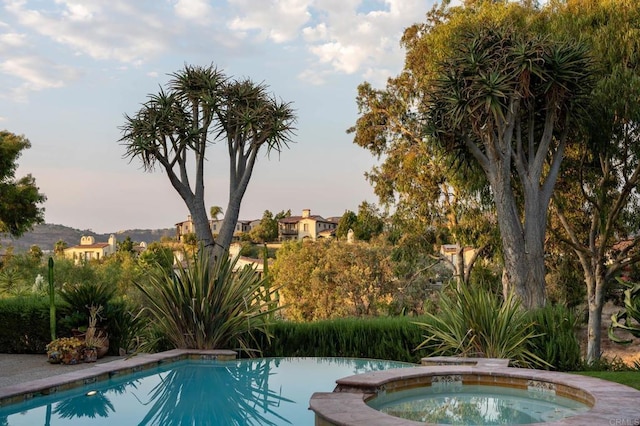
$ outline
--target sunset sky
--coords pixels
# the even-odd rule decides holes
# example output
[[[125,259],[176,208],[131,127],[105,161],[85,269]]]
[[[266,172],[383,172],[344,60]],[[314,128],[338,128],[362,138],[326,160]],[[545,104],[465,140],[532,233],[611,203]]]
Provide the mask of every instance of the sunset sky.
[[[295,142],[278,157],[261,155],[241,207],[240,219],[260,219],[265,209],[275,213],[289,209],[298,216],[305,207],[324,217],[342,215],[345,210],[356,211],[361,201],[378,202],[363,174],[378,162],[369,152],[353,144],[353,137],[345,131],[357,121],[356,86],[365,81],[382,88],[387,77],[397,75],[403,67],[404,52],[398,43],[405,27],[424,20],[433,0],[135,0],[39,0],[0,0],[0,129],[27,136],[33,145],[19,160],[18,177],[30,172],[47,198],[45,221],[104,233],[136,228],[165,228],[185,219],[189,212],[163,172],[147,173],[123,158],[124,148],[118,141],[125,114],[133,115],[147,98],[167,82],[169,74],[181,70],[185,64],[206,66],[213,64],[230,76],[264,82],[275,96],[291,103],[298,116]],[[228,189],[228,155],[220,142],[212,147],[206,167],[206,205],[226,208]]]

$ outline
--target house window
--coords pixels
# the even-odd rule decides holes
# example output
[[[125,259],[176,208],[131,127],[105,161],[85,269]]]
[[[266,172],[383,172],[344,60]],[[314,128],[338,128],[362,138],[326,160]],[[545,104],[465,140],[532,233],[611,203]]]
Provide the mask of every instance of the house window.
[[[308,232],[308,224],[305,223],[303,226],[303,231]]]

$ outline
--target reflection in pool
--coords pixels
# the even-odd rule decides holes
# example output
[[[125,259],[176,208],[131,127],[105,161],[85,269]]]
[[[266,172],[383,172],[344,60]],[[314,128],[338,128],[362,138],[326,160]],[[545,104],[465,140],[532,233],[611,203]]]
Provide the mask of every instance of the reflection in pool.
[[[390,415],[406,419],[430,423],[445,424],[490,425],[506,424],[515,425],[557,421],[564,418],[588,411],[590,407],[577,401],[557,395],[553,392],[519,389],[496,386],[437,383],[429,386],[400,391],[379,396],[369,401],[368,405]]]
[[[252,360],[223,361],[181,361],[122,377],[116,376],[110,380],[0,408],[0,426],[35,425],[108,425],[112,426],[137,425],[264,425],[269,426],[292,425],[314,425],[314,414],[307,408],[313,391],[330,392],[335,386],[335,380],[350,375],[393,368],[416,366],[412,364],[376,360],[345,358],[264,358]]]

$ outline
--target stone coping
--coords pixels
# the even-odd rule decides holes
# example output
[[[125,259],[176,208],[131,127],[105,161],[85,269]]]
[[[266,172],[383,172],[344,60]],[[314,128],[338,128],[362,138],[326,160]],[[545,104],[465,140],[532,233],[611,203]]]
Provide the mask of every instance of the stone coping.
[[[237,352],[229,350],[211,350],[175,349],[168,351],[150,354],[137,354],[133,356],[101,364],[97,364],[88,369],[78,370],[28,382],[7,386],[0,389],[0,407],[29,400],[35,397],[46,395],[105,380],[117,375],[137,372],[169,363],[188,359],[199,360],[212,360],[229,361],[237,358]]]
[[[438,356],[436,357],[425,357],[421,359],[421,365],[426,366],[449,365],[471,365],[481,367],[497,367],[495,366],[505,367],[509,366],[510,359],[504,358],[473,358],[467,357],[445,356]]]
[[[459,376],[464,383],[496,384],[515,387],[539,386],[544,388],[551,387],[559,393],[586,403],[592,407],[589,411],[554,422],[540,423],[546,426],[623,425],[640,425],[640,391],[624,385],[590,377],[550,371],[494,366],[455,365],[440,365],[378,371],[346,377],[338,380],[336,389],[330,393],[313,393],[310,402],[310,409],[315,412],[316,426],[410,426],[425,425],[425,423],[404,419],[388,415],[368,406],[365,402],[381,391],[390,392],[422,386],[429,386],[433,377]]]

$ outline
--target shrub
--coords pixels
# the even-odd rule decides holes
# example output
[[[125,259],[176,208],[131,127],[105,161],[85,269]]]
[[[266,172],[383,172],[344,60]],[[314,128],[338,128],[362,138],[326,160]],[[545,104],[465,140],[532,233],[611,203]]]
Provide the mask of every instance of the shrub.
[[[264,279],[259,276],[253,268],[245,267],[235,272],[237,259],[231,260],[225,255],[211,266],[208,250],[201,248],[185,268],[181,266],[175,273],[159,269],[152,272],[147,286],[135,283],[144,295],[145,310],[153,321],[155,330],[177,348],[218,349],[235,349],[250,353],[256,348],[254,336],[254,332],[268,333],[267,326],[274,309],[266,303],[263,288]]]
[[[534,325],[515,298],[510,296],[503,302],[500,297],[480,288],[462,285],[452,291],[450,296],[446,291],[441,294],[440,311],[437,315],[425,312],[425,321],[417,324],[426,332],[425,339],[418,347],[430,349],[434,355],[497,358],[509,358],[513,366],[528,367],[546,365],[545,361],[528,348],[527,342],[536,335]]]
[[[45,347],[51,340],[49,321],[49,298],[44,296],[26,296],[0,299],[0,336],[0,352],[7,353],[45,353]],[[59,336],[68,335],[71,330],[59,325],[57,332]]]
[[[550,365],[540,366],[548,369],[552,368],[562,371],[572,371],[580,369],[582,363],[580,346],[576,333],[578,318],[571,309],[561,305],[549,305],[529,312],[528,317],[534,323],[535,337],[530,338],[527,344],[531,352],[546,361]]]

